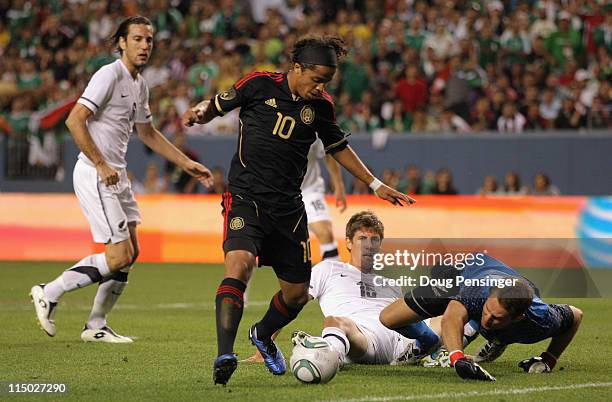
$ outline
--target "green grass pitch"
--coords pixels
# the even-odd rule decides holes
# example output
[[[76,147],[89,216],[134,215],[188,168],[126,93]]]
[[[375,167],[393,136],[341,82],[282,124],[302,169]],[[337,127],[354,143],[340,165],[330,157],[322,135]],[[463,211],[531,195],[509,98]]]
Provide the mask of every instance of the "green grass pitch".
[[[272,376],[263,365],[240,364],[227,387],[212,386],[211,369],[216,350],[214,295],[222,274],[221,266],[138,264],[130,276],[130,283],[108,322],[120,333],[138,338],[130,345],[85,344],[79,339],[80,331],[87,318],[95,291],[94,286],[67,294],[58,308],[56,319],[58,335],[50,339],[37,326],[27,292],[33,284],[51,280],[67,266],[61,263],[24,263],[0,262],[0,382],[60,382],[68,385],[68,395],[42,396],[18,396],[0,395],[0,400],[67,400],[92,401],[169,400],[176,401],[207,400],[341,401],[448,400],[467,399],[505,401],[539,400],[552,401],[603,401],[612,399],[612,299],[565,299],[585,312],[582,328],[553,373],[544,375],[526,375],[516,366],[519,360],[536,355],[545,349],[546,344],[511,346],[499,360],[485,367],[498,378],[496,383],[463,382],[451,369],[379,366],[346,366],[329,385],[302,385],[290,375]],[[247,339],[248,327],[262,316],[272,295],[278,286],[271,269],[263,268],[256,271],[235,348],[241,360],[255,352]],[[280,345],[288,359],[291,352],[289,336],[292,330],[302,329],[314,334],[320,334],[322,318],[317,302],[309,304],[280,337]],[[483,342],[479,338],[467,351],[472,351]]]

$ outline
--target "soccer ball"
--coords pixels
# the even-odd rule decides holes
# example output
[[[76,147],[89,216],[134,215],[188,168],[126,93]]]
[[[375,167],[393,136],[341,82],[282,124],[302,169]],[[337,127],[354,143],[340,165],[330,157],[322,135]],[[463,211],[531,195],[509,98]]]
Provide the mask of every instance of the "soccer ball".
[[[335,376],[339,368],[339,360],[337,352],[333,351],[327,342],[322,338],[308,335],[295,344],[290,361],[291,371],[296,378],[303,383],[310,384],[327,383]]]

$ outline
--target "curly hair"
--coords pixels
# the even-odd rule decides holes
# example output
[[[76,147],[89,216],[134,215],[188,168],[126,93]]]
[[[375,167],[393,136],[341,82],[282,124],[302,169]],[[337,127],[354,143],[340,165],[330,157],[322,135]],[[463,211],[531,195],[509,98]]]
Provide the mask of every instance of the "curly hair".
[[[300,64],[304,68],[311,69],[315,67],[311,64],[301,63],[297,61],[299,53],[306,47],[315,47],[332,48],[335,52],[339,60],[346,55],[347,51],[344,40],[336,36],[329,36],[307,35],[302,37],[301,37],[296,41],[292,50],[291,51],[291,62]]]
[[[362,211],[353,215],[349,220],[346,226],[345,234],[347,239],[352,239],[356,232],[361,229],[369,229],[375,231],[380,237],[382,240],[384,237],[384,225],[376,215],[371,211]]]

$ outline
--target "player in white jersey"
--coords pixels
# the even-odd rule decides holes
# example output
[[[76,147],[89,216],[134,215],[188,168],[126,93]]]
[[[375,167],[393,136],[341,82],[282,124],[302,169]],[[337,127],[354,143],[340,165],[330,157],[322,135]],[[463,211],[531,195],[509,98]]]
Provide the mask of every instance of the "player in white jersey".
[[[127,284],[128,273],[139,253],[136,227],[142,221],[127,175],[125,157],[130,136],[135,128],[140,138],[146,145],[178,166],[207,186],[212,185],[212,174],[206,167],[190,159],[167,140],[152,124],[148,102],[149,92],[146,83],[139,73],[149,59],[153,46],[153,30],[151,22],[145,17],[135,16],[128,18],[121,23],[112,39],[120,55],[120,59],[99,69],[92,77],[87,87],[68,117],[66,124],[81,152],[74,169],[73,184],[82,209],[88,221],[95,242],[105,244],[105,252],[85,257],[51,282],[32,287],[31,294],[40,326],[50,336],[55,336],[55,307],[64,293],[95,283],[99,284],[92,311],[80,337],[85,341],[119,343],[131,343],[133,339],[116,334],[107,324],[106,318]]]
[[[380,321],[379,317],[382,310],[403,295],[402,288],[376,285],[372,271],[374,254],[379,252],[384,235],[384,226],[375,214],[369,211],[362,211],[352,216],[346,226],[346,244],[351,256],[348,263],[326,260],[313,267],[309,290],[309,298],[318,300],[324,317],[322,336],[339,355],[343,363],[380,364],[404,364],[407,355],[414,349],[415,341],[385,327]],[[435,317],[423,323],[437,334],[441,333],[441,317]],[[466,325],[464,335],[469,336],[473,332],[472,328]],[[302,331],[298,331],[293,337],[308,336]]]
[[[371,272],[372,256],[379,250],[384,234],[383,224],[372,212],[366,211],[352,215],[346,227],[346,243],[351,255],[350,262],[345,262],[325,260],[313,267],[309,291],[310,299],[318,299],[324,317],[322,335],[334,350],[339,353],[343,363],[390,364],[400,357],[413,341],[383,326],[379,320],[379,313],[396,299],[402,297],[402,288],[374,286],[374,276]]]
[[[337,243],[334,239],[333,235],[332,222],[327,205],[325,201],[325,184],[320,170],[319,160],[324,159],[328,170],[333,187],[336,200],[336,206],[340,208],[340,213],[346,209],[346,195],[339,164],[330,156],[325,154],[324,147],[320,139],[317,139],[311,146],[309,151],[307,169],[301,186],[302,198],[305,205],[309,230],[315,234],[320,243],[321,255],[323,260],[328,259],[338,259],[338,252]]]

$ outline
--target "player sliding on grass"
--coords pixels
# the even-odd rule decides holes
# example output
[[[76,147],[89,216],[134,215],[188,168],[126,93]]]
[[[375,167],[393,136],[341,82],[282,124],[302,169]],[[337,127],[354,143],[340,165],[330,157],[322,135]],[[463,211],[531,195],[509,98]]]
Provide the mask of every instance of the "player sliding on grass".
[[[309,291],[309,300],[318,299],[324,317],[322,336],[339,355],[342,364],[354,363],[367,364],[401,364],[406,352],[413,350],[412,345],[415,341],[383,326],[379,320],[380,312],[402,294],[401,288],[374,286],[373,255],[379,252],[384,236],[384,225],[373,212],[363,211],[352,216],[346,226],[346,244],[350,254],[350,261],[346,263],[338,261],[325,260],[313,267]],[[440,334],[440,317],[431,319],[431,326],[436,333]],[[304,331],[298,331],[294,336],[294,344],[296,338],[308,336]],[[467,334],[474,334],[468,323],[465,328]]]
[[[570,305],[546,304],[538,297],[539,291],[532,283],[501,262],[489,256],[482,254],[484,258],[483,264],[468,266],[460,270],[450,266],[437,266],[432,271],[432,278],[451,280],[456,284],[458,278],[482,280],[486,278],[513,279],[514,285],[503,287],[456,285],[448,288],[440,286],[420,286],[405,294],[404,298],[396,301],[381,312],[380,321],[388,328],[417,340],[409,360],[415,362],[434,349],[439,341],[438,336],[420,321],[426,318],[443,314],[442,323],[442,336],[449,351],[451,364],[461,378],[491,381],[496,379],[473,360],[484,361],[493,360],[501,354],[506,345],[517,343],[529,344],[552,338],[548,349],[540,355],[521,361],[518,365],[528,373],[542,373],[551,371],[579,328],[582,318],[582,311]],[[469,321],[480,326],[477,330],[488,342],[475,359],[463,353],[462,337],[464,325]]]
[[[347,53],[340,38],[307,37],[297,41],[292,52],[292,69],[287,73],[252,73],[239,80],[229,89],[187,111],[182,117],[185,125],[202,124],[241,106],[239,140],[229,174],[229,192],[223,195],[225,276],[217,291],[216,312],[218,355],[213,367],[213,379],[215,383],[226,384],[237,367],[237,358],[233,351],[234,341],[243,310],[243,294],[258,257],[260,264],[272,266],[279,280],[281,290],[274,296],[264,317],[249,329],[249,338],[262,354],[266,365],[273,374],[280,375],[286,372],[284,356],[271,339],[271,335],[295,319],[307,301],[311,267],[307,222],[300,190],[306,168],[308,150],[318,135],[328,153],[357,178],[370,185],[378,197],[397,205],[413,203],[413,199],[383,184],[373,176],[349,146],[345,134],[337,125],[333,101],[324,88],[336,72],[339,57]]]
[[[139,136],[145,144],[208,186],[212,185],[212,174],[207,168],[189,158],[169,142],[152,124],[148,101],[149,93],[146,82],[139,73],[146,64],[151,54],[153,46],[153,27],[146,17],[137,16],[128,18],[121,23],[112,39],[121,58],[97,71],[68,117],[66,124],[81,152],[74,169],[74,188],[82,209],[89,222],[94,241],[105,245],[105,252],[87,256],[49,283],[32,287],[31,294],[40,326],[50,336],[55,336],[56,328],[54,318],[56,305],[64,293],[96,283],[99,285],[90,316],[81,334],[82,340],[92,342],[131,343],[133,339],[117,334],[107,325],[106,318],[127,284],[128,274],[138,255],[139,251],[136,227],[142,220],[127,176],[125,156],[131,132],[135,127]]]

